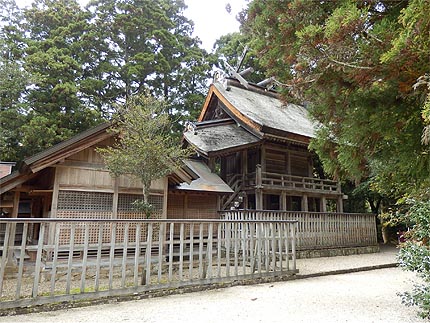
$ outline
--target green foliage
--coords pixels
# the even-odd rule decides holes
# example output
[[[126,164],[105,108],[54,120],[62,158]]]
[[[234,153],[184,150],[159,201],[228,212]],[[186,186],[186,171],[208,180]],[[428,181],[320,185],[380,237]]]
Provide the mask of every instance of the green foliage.
[[[84,9],[74,0],[36,0],[29,8],[19,9],[13,0],[0,0],[0,23],[1,56],[27,79],[26,86],[15,84],[21,79],[13,77],[14,83],[0,83],[4,88],[3,93],[9,93],[9,88],[13,86],[20,91],[10,92],[21,106],[7,106],[7,115],[0,117],[8,122],[2,121],[1,158],[5,160],[19,160],[110,118],[113,104],[122,104],[131,96],[149,89],[154,96],[164,99],[169,105],[171,118],[176,124],[170,131],[179,134],[183,120],[194,117],[204,101],[207,81],[211,67],[209,56],[200,46],[200,41],[192,36],[193,24],[183,14],[185,7],[183,0],[164,0],[160,1],[138,0],[129,1],[123,0],[93,1]]]
[[[251,42],[250,37],[245,35],[242,33],[230,33],[222,36],[214,43],[214,54],[217,59],[214,63],[216,67],[222,70],[226,70],[222,62],[223,61],[218,58],[223,57],[231,67],[238,67],[239,62],[238,60],[247,47],[247,52],[239,71],[249,67],[253,68],[253,73],[246,77],[246,80],[250,82],[257,83],[265,78],[264,69],[260,66],[259,61],[256,55],[250,47],[248,47]]]
[[[139,212],[143,212],[148,220],[153,212],[154,212],[155,208],[153,205],[142,200],[134,200],[136,201],[132,202],[132,205],[135,210]]]
[[[19,65],[12,61],[5,59],[4,56],[0,56],[0,160],[5,161],[15,161],[20,159],[21,149],[19,141],[20,134],[19,130],[26,121],[26,117],[24,113],[26,110],[26,105],[21,99],[21,93],[24,92],[26,87],[30,81],[29,75],[22,70]]]
[[[251,45],[259,56],[261,64],[285,86],[283,92],[285,100],[310,103],[310,113],[319,126],[317,134],[311,145],[319,156],[326,172],[338,179],[366,184],[369,190],[379,194],[392,206],[392,201],[422,190],[429,186],[430,156],[429,152],[430,134],[429,92],[430,50],[430,6],[427,0],[394,1],[390,0],[366,1],[353,0],[343,1],[323,1],[289,0],[285,1],[269,0],[253,0],[249,6],[245,30],[252,39]],[[414,221],[412,238],[420,239],[428,233],[430,212],[418,211],[423,205],[416,201],[416,208],[412,207],[405,218],[395,212],[402,206],[394,206],[393,213],[397,221]],[[420,246],[408,247],[401,252],[409,253],[404,262],[414,268],[414,264],[427,261],[428,243]],[[410,296],[429,316],[428,280]]]
[[[428,35],[430,17],[426,1],[323,1],[317,6],[312,1],[292,0],[281,2],[273,0],[262,1],[256,0],[250,3],[246,28],[252,40],[252,46],[259,55],[261,64],[285,86],[284,95],[287,101],[310,102],[310,113],[318,123],[317,137],[310,146],[318,153],[327,173],[336,178],[358,182],[370,180],[372,189],[390,197],[398,197],[412,189],[417,189],[425,183],[430,166],[428,147],[421,142],[421,135],[427,124],[425,117],[428,97],[428,86],[417,86],[417,79],[430,69]]]
[[[182,160],[189,155],[189,151],[181,149],[171,137],[171,129],[172,125],[164,102],[157,99],[147,93],[130,97],[128,101],[123,105],[118,106],[113,118],[113,124],[111,131],[116,137],[115,143],[111,147],[97,149],[102,155],[109,170],[115,177],[123,174],[140,179],[143,185],[144,206],[149,207],[148,199],[150,186],[152,181],[163,177],[171,173],[181,166]]]
[[[403,302],[409,305],[416,305],[420,307],[420,315],[424,318],[430,319],[430,231],[430,203],[427,198],[425,201],[409,201],[411,207],[405,215],[405,218],[409,223],[411,230],[408,234],[409,240],[400,250],[399,257],[400,266],[405,269],[416,272],[421,279],[422,283],[416,284],[411,292],[401,294]]]
[[[98,54],[93,63],[92,69],[98,79],[104,80],[97,89],[105,97],[110,98],[107,104],[123,102],[130,96],[149,88],[153,95],[168,102],[170,106],[170,114],[180,116],[192,114],[203,104],[207,78],[211,67],[209,62],[207,53],[199,47],[201,41],[192,37],[193,23],[182,14],[185,8],[184,0],[164,0],[160,1],[142,0],[127,1],[123,0],[109,0],[89,2],[88,9],[93,12],[94,31],[97,44],[96,50]],[[97,39],[103,39],[102,43]],[[173,120],[179,119],[174,116]]]

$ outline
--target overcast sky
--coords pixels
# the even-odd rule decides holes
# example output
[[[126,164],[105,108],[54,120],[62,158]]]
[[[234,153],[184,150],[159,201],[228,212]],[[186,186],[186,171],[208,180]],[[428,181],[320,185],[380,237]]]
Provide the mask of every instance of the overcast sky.
[[[202,45],[206,50],[211,51],[214,43],[219,37],[225,34],[239,30],[239,24],[236,20],[236,16],[239,11],[246,6],[246,0],[185,0],[185,2],[188,7],[184,15],[193,20],[195,27],[194,36],[198,36],[202,40]],[[17,4],[21,7],[27,6],[31,4],[32,0],[16,0]],[[229,14],[225,8],[228,3],[231,7],[231,13]],[[78,0],[83,5],[87,4],[88,0]]]
[[[239,24],[236,19],[236,15],[246,6],[246,0],[184,0],[188,7],[184,14],[195,22],[195,35],[201,39],[204,48],[210,51],[216,39],[225,34],[232,32],[239,31]],[[229,14],[225,8],[228,3],[231,5],[231,13]]]

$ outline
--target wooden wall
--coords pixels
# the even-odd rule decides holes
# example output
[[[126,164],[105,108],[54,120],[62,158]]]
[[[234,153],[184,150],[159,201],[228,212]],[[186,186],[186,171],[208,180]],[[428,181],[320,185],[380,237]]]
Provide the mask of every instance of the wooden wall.
[[[282,145],[268,144],[264,146],[265,152],[264,154],[265,158],[265,171],[271,173],[288,174],[305,177],[311,177],[312,173],[312,161],[310,152],[305,149],[294,149],[288,148]]]
[[[184,194],[180,193],[169,193],[168,197],[167,218],[172,219],[218,219],[218,213],[217,196],[213,194],[203,194],[189,193]]]
[[[86,191],[109,192],[114,192],[115,182],[109,172],[105,169],[103,160],[100,154],[96,152],[95,147],[90,147],[68,158],[62,163],[57,166],[56,178],[60,189],[69,189]],[[127,176],[119,176],[118,187],[119,191],[125,192],[142,193],[142,185],[139,180],[134,179]],[[151,191],[163,192],[165,187],[165,178],[152,182]],[[97,146],[105,146],[111,142],[107,139]]]
[[[105,167],[101,155],[96,151],[96,147],[91,147],[69,157],[56,166],[51,211],[51,217],[78,218],[119,218],[145,218],[144,213],[133,210],[130,205],[134,200],[142,199],[142,185],[139,180],[126,176],[120,176],[117,180],[113,178]],[[165,218],[167,214],[167,206],[166,202],[168,178],[167,177],[152,182],[150,202],[156,207],[152,217],[157,218]],[[106,140],[96,146],[105,146],[110,144],[110,140]]]

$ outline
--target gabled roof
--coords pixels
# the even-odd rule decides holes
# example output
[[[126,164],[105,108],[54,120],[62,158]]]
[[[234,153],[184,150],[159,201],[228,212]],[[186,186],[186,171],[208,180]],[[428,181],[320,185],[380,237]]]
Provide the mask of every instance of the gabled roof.
[[[24,160],[20,169],[0,179],[0,195],[8,191],[25,182],[33,177],[40,171],[48,167],[52,166],[68,157],[94,145],[104,140],[113,136],[113,134],[107,131],[111,123],[104,123],[93,128],[78,134],[71,138],[55,145],[47,149]],[[183,168],[177,169],[174,173],[170,175],[170,180],[176,184],[183,182],[189,183],[197,178],[197,174],[187,166],[185,164]]]
[[[260,138],[252,134],[237,124],[231,119],[225,120],[217,120],[202,122],[197,122],[186,128],[184,135],[185,140],[199,153],[203,155],[208,156],[214,153],[220,154],[228,151],[231,149],[243,148],[255,145],[260,142]]]
[[[211,86],[202,111],[198,121],[207,120],[206,115],[213,96],[216,96],[222,104],[228,115],[232,117],[235,121],[247,127],[252,132],[261,133],[264,137],[275,136],[306,143],[314,136],[314,125],[310,119],[307,111],[304,107],[293,104],[286,104],[282,102],[277,94],[255,85],[249,85],[247,90],[235,80],[229,78],[226,84],[215,82]]]
[[[107,130],[110,126],[110,123],[104,123],[80,133],[67,140],[61,142],[47,149],[24,160],[24,165],[32,170],[32,172],[36,172],[42,169],[66,158],[72,155],[104,140],[112,136]]]

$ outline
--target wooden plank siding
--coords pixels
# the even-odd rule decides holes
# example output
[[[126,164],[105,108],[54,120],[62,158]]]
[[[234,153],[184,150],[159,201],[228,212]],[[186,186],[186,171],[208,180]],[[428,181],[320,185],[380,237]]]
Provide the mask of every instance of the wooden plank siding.
[[[366,246],[373,246],[377,245],[376,218],[374,214],[364,214],[301,212],[274,211],[242,210],[220,211],[221,219],[228,220],[240,220],[244,221],[251,220],[291,220],[298,221],[297,240],[296,250],[351,247]]]

